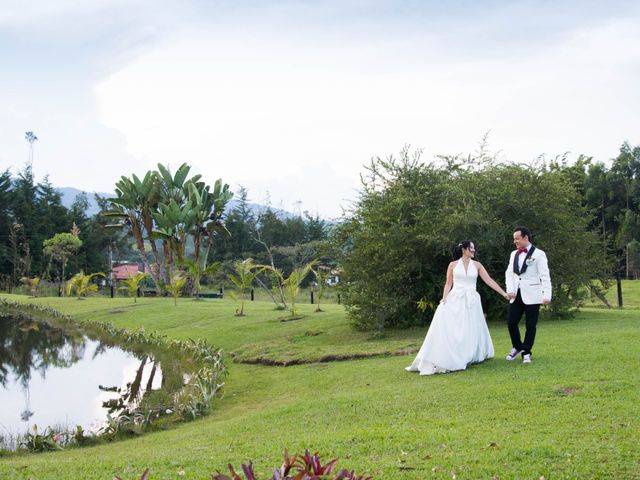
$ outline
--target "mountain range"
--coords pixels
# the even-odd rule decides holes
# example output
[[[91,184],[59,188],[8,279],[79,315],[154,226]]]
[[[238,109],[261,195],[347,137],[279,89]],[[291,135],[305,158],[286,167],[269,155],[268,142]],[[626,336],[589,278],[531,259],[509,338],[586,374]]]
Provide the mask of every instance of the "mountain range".
[[[88,207],[85,213],[90,217],[98,213],[100,211],[94,195],[96,193],[102,197],[110,198],[114,196],[114,193],[98,192],[88,192],[72,187],[55,187],[61,194],[62,203],[66,208],[70,208],[77,196],[82,193],[86,193],[88,202]],[[285,210],[271,207],[272,211],[274,211],[279,218],[291,218],[297,216],[296,214]],[[257,215],[265,210],[267,206],[253,203],[248,203],[248,205],[253,214]],[[226,211],[229,212],[237,205],[238,201],[234,197],[227,205]]]

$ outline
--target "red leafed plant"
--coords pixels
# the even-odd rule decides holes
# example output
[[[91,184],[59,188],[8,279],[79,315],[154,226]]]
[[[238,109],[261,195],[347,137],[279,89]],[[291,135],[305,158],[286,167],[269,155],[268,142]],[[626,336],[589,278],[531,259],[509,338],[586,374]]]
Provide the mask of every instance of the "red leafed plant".
[[[341,470],[332,477],[332,471],[338,461],[335,458],[324,465],[321,464],[319,456],[317,452],[312,455],[309,450],[305,450],[305,454],[301,456],[297,454],[290,458],[286,448],[284,454],[284,461],[282,465],[279,469],[274,469],[274,474],[267,480],[371,480],[372,477],[357,476],[353,471]],[[212,476],[212,480],[259,480],[255,475],[253,468],[253,464],[250,460],[248,465],[242,463],[242,471],[244,475],[244,479],[237,473],[230,463],[228,466],[231,476],[226,475],[219,472]]]

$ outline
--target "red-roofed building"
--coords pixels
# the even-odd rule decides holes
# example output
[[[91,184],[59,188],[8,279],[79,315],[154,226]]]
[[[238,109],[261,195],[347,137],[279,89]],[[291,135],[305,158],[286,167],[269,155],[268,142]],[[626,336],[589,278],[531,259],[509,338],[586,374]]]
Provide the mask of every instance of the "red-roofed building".
[[[142,273],[138,264],[125,264],[116,266],[112,268],[112,273],[114,281],[119,281],[126,280],[134,276],[139,273]]]

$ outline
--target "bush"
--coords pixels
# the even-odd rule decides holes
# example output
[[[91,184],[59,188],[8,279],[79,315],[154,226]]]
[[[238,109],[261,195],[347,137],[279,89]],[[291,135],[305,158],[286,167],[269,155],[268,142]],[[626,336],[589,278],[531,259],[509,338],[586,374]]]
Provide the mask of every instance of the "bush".
[[[332,472],[337,463],[337,459],[333,459],[324,465],[321,464],[320,457],[317,452],[312,455],[307,449],[304,455],[296,454],[290,458],[287,449],[284,450],[284,462],[280,468],[274,468],[274,474],[267,480],[370,480],[373,478],[369,476],[356,475],[354,471],[350,471],[343,469],[334,474]],[[212,476],[212,480],[244,480],[235,470],[230,463],[228,467],[231,476],[218,472]],[[255,475],[253,464],[250,460],[248,465],[242,464],[241,468],[245,480],[259,480]],[[149,478],[150,470],[148,467],[140,477],[140,480],[145,480]],[[114,480],[121,480],[119,476],[114,476]]]
[[[335,243],[342,268],[341,287],[347,309],[357,328],[382,331],[385,327],[405,327],[424,324],[430,320],[442,294],[446,269],[454,246],[461,240],[470,239],[476,243],[478,257],[494,280],[504,286],[504,274],[512,246],[513,229],[524,224],[533,232],[532,242],[546,252],[549,259],[554,293],[550,313],[563,316],[581,304],[580,287],[589,284],[593,278],[604,278],[606,263],[598,238],[587,229],[591,218],[581,204],[580,195],[564,175],[541,164],[528,167],[510,164],[498,164],[485,157],[474,159],[446,158],[438,165],[421,163],[419,152],[412,155],[405,148],[398,161],[394,158],[372,160],[358,202],[336,232]],[[479,286],[486,312],[493,318],[504,315],[504,301],[480,281]]]

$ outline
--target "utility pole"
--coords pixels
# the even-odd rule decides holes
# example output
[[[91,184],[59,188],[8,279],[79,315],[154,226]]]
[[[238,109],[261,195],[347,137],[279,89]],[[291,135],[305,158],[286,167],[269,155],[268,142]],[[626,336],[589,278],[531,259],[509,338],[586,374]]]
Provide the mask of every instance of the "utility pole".
[[[38,139],[38,138],[34,133],[33,131],[29,131],[25,133],[25,138],[26,140],[29,144],[29,151],[28,162],[31,172],[32,176],[33,174],[33,168],[34,148],[34,144]]]
[[[112,245],[112,241],[110,241],[109,244],[109,270],[108,279],[110,291],[110,298],[114,298],[113,274],[113,260]]]

